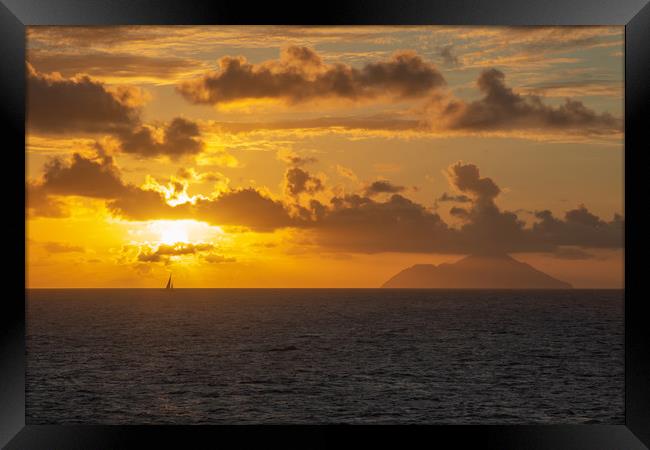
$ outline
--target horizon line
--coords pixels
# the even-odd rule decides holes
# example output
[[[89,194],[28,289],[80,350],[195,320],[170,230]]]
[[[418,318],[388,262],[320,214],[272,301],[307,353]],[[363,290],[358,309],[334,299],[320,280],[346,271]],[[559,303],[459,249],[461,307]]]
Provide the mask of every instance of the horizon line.
[[[625,290],[625,286],[621,287],[600,287],[556,288],[474,288],[470,287],[464,288],[396,288],[374,287],[182,287],[172,289],[174,290],[221,289],[226,290],[250,289],[267,290],[275,289],[290,290],[318,289],[325,290],[350,290],[354,289],[359,290],[434,290],[456,290],[460,291],[467,290],[478,291],[482,290],[503,291],[567,291],[590,290]],[[155,290],[168,291],[163,287],[25,287],[25,290],[129,290]]]

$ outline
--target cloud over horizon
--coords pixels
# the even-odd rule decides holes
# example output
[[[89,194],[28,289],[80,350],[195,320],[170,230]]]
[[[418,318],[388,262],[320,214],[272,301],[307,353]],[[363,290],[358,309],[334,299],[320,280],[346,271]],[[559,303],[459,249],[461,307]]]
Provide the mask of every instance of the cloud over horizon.
[[[207,243],[201,243],[197,244],[180,242],[173,244],[159,244],[155,250],[145,247],[140,248],[137,258],[138,262],[163,262],[167,263],[170,261],[170,257],[175,256],[196,255],[194,254],[210,251],[214,249],[214,245]]]
[[[460,226],[451,226],[432,210],[399,194],[403,188],[384,180],[371,184],[376,188],[370,193],[367,186],[361,194],[334,195],[326,204],[311,197],[306,206],[296,203],[290,190],[284,199],[274,199],[256,188],[228,189],[212,197],[200,196],[173,206],[167,202],[185,191],[187,184],[177,186],[166,196],[164,192],[123,182],[111,158],[100,155],[93,159],[75,154],[70,162],[55,160],[46,165],[42,181],[34,186],[44,194],[58,196],[73,195],[105,199],[107,208],[113,214],[128,220],[193,219],[215,225],[247,229],[259,232],[268,232],[284,228],[293,228],[324,248],[339,251],[369,253],[385,252],[452,253],[558,252],[558,247],[607,248],[622,248],[624,219],[616,215],[610,222],[599,218],[582,205],[566,212],[563,218],[557,218],[548,210],[534,212],[535,222],[528,228],[515,212],[501,210],[495,202],[502,190],[491,178],[482,176],[477,165],[460,162],[450,165],[445,172],[455,195],[442,194],[451,199],[462,199],[462,207],[454,206],[450,209],[451,215],[461,220]],[[372,198],[379,192],[391,195],[384,202]],[[309,180],[312,176],[306,169],[301,169]],[[309,195],[314,192],[298,189],[300,193]]]

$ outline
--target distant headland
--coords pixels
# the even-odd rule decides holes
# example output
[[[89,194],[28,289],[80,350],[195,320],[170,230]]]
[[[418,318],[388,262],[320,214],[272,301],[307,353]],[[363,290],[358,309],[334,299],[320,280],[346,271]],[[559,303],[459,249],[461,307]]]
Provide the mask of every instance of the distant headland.
[[[552,277],[534,268],[528,264],[518,261],[506,254],[498,254],[494,255],[470,255],[453,264],[445,263],[439,265],[425,264],[418,264],[403,270],[384,283],[381,288],[482,288],[505,289],[568,289],[573,288],[570,284]]]

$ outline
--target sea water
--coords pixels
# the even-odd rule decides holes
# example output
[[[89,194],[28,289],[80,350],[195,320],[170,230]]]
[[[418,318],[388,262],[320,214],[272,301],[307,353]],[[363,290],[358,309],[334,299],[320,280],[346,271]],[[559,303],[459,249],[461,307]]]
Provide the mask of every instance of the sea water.
[[[62,290],[27,290],[27,329],[26,420],[28,424],[132,424],[359,423],[495,424],[554,423],[588,423],[621,424],[624,420],[624,335],[622,290],[517,291],[333,289],[159,289],[66,289]]]

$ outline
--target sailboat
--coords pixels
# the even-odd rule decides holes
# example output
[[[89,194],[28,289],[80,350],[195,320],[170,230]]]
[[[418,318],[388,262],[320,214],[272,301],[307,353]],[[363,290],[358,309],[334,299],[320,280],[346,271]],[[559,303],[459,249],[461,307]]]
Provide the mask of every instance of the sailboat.
[[[170,274],[168,281],[165,288],[167,290],[173,290],[173,286],[172,275]]]

